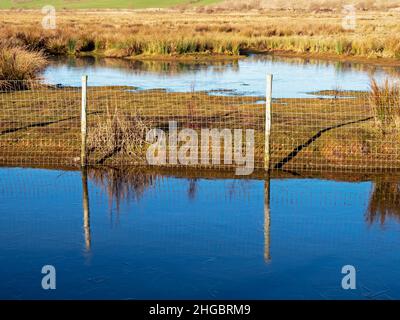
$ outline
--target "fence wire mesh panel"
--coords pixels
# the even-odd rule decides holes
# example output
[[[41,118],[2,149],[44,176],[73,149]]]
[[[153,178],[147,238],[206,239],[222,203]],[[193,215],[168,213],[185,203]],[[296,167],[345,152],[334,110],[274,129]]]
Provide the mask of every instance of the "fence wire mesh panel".
[[[81,89],[76,87],[63,87],[44,85],[37,81],[0,81],[0,165],[19,166],[36,166],[72,165],[79,164],[79,158],[80,142],[79,138],[80,118],[80,109]]]
[[[244,157],[249,156],[255,168],[264,168],[264,162],[265,98],[259,97],[223,95],[210,92],[189,91],[185,92],[169,92],[161,89],[147,90],[135,90],[134,88],[117,86],[103,87],[88,87],[88,163],[92,165],[99,164],[122,165],[142,165],[151,164],[167,166],[192,167],[232,168],[243,164]]]
[[[281,99],[274,99],[272,109],[271,150],[271,169],[277,169],[315,171],[363,171],[374,172],[400,169],[400,150],[399,146],[400,130],[400,96],[396,94],[388,94],[378,95],[366,92],[326,92],[324,96],[317,96],[313,98]]]
[[[265,147],[268,142],[266,134],[266,98],[257,96],[239,96],[228,90],[208,91],[197,91],[189,87],[179,92],[172,92],[161,89],[140,90],[132,86],[97,86],[89,80],[89,86],[87,90],[87,122],[86,153],[88,165],[148,165],[187,168],[236,169],[250,164],[253,169],[265,169]],[[382,90],[373,87],[371,92],[351,91],[331,91],[321,92],[306,98],[273,98],[271,110],[270,155],[269,168],[293,171],[336,172],[356,171],[363,172],[400,171],[400,94],[398,90]],[[0,166],[81,166],[82,137],[81,129],[82,88],[77,86],[59,85],[48,85],[38,81],[1,81],[0,89]]]

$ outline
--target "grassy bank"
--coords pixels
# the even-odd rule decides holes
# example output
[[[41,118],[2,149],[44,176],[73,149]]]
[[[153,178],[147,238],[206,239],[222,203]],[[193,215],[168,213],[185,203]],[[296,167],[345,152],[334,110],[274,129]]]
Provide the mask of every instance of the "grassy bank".
[[[0,38],[2,42],[25,46],[35,50],[42,50],[48,54],[57,55],[81,55],[90,54],[111,57],[154,57],[159,56],[212,55],[237,56],[246,51],[285,52],[303,55],[332,55],[340,57],[355,57],[400,60],[400,28],[398,24],[400,11],[357,11],[357,24],[355,30],[343,30],[342,25],[343,13],[334,11],[325,12],[313,11],[308,12],[294,11],[230,11],[226,12],[164,11],[148,12],[107,10],[109,11],[57,11],[57,28],[53,30],[45,30],[40,26],[43,16],[40,11],[11,11],[3,12],[4,19],[1,25]]]
[[[400,130],[397,99],[390,104],[385,99],[394,89],[384,87],[371,92],[346,92],[334,91],[319,92],[317,97],[304,99],[276,99],[273,103],[271,147],[272,153],[271,168],[309,172],[319,170],[352,171],[380,171],[400,169]],[[263,97],[215,96],[205,92],[171,93],[160,90],[133,91],[126,87],[96,87],[89,90],[89,160],[90,164],[115,165],[142,165],[146,163],[143,154],[146,145],[143,141],[143,132],[147,129],[157,127],[168,131],[168,121],[175,120],[180,128],[188,128],[198,131],[203,128],[253,129],[255,134],[255,168],[264,168],[264,105],[259,103]],[[0,165],[51,165],[68,166],[79,165],[80,145],[80,91],[74,88],[60,88],[39,86],[29,90],[0,94]]]

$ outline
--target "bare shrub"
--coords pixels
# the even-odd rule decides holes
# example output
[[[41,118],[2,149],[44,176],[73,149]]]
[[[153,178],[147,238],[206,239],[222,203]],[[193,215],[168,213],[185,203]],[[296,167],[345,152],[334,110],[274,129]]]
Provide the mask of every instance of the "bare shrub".
[[[122,154],[131,156],[136,160],[143,160],[145,156],[145,148],[147,143],[145,139],[148,128],[144,121],[138,116],[130,116],[120,113],[116,108],[112,114],[107,108],[106,116],[98,116],[97,125],[89,130],[88,135],[87,143],[89,151],[95,153],[102,159],[108,158],[118,154]]]

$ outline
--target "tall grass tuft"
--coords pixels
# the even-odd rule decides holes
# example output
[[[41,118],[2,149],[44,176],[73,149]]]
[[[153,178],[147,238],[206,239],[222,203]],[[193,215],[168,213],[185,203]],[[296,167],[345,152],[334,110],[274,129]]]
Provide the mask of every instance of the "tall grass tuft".
[[[388,130],[396,129],[400,129],[400,88],[398,84],[390,83],[387,78],[382,85],[378,84],[375,79],[373,79],[370,86],[371,88],[369,97],[370,105],[374,113],[375,119],[378,126],[384,134]]]
[[[46,66],[47,62],[44,56],[41,52],[35,52],[19,47],[4,46],[0,48],[0,90],[20,90],[28,88],[28,80],[34,80],[42,69]]]
[[[99,157],[98,161],[103,162],[114,155],[121,154],[132,156],[132,160],[143,160],[145,153],[145,146],[146,142],[145,138],[147,130],[147,126],[144,121],[137,116],[128,116],[121,113],[116,108],[112,114],[108,109],[106,116],[99,116],[96,127],[89,130],[88,137],[88,148],[90,152],[94,153]]]

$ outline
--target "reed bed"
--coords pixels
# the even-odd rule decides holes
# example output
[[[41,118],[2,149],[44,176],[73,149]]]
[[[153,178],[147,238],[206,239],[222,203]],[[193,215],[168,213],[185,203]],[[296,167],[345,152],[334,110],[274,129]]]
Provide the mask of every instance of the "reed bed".
[[[0,26],[0,42],[21,46],[34,50],[41,50],[52,55],[100,55],[108,57],[176,56],[189,55],[211,55],[238,56],[248,51],[274,52],[279,51],[309,54],[327,54],[341,56],[355,56],[371,58],[400,58],[400,27],[398,23],[400,12],[395,10],[381,11],[357,11],[357,22],[355,30],[346,30],[342,28],[343,13],[332,11],[328,12],[266,11],[219,12],[215,13],[188,11],[161,11],[157,12],[117,11],[59,11],[57,17],[57,28],[53,30],[46,30],[41,27],[42,14],[38,11],[7,11]]]

